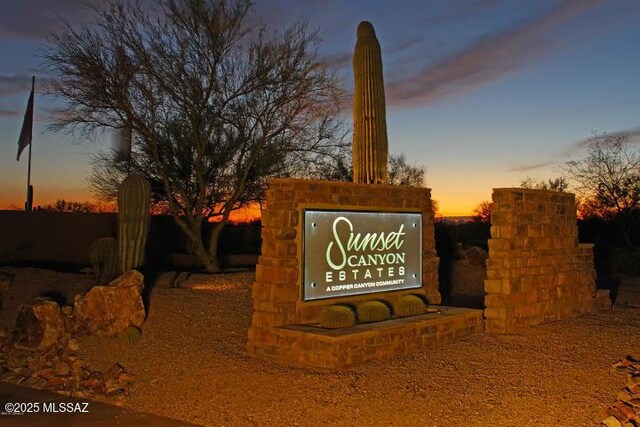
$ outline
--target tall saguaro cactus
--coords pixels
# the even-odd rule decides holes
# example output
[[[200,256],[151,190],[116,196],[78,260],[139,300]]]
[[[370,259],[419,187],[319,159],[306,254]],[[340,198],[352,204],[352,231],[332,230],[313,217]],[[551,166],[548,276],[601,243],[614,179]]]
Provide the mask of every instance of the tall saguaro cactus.
[[[150,195],[150,184],[144,177],[138,174],[130,174],[121,183],[118,194],[118,231],[119,253],[119,271],[124,272],[142,266],[147,235],[149,217]]]
[[[370,22],[362,21],[357,27],[357,40],[354,53],[353,66],[355,83],[353,112],[354,116],[353,147],[353,157],[354,183],[385,183],[387,179],[387,166],[388,148],[385,99],[380,45],[376,37],[374,29]]]

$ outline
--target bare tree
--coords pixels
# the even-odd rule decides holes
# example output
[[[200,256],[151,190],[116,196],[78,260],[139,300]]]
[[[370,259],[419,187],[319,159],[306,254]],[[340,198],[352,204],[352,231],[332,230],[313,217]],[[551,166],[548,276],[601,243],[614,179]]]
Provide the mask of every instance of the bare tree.
[[[411,165],[407,163],[405,154],[401,154],[397,156],[389,155],[388,171],[387,184],[418,187],[422,187],[424,184],[424,179],[425,171],[424,167],[416,165]]]
[[[393,185],[420,187],[424,186],[425,167],[418,165],[411,165],[407,163],[405,155],[402,153],[398,155],[389,154],[388,159],[388,165],[387,180],[384,184]],[[316,175],[323,179],[353,182],[353,165],[351,159],[351,151],[347,150],[343,150],[338,157],[331,159],[331,162],[323,165],[321,172]]]
[[[187,235],[195,252],[210,272],[219,270],[217,244],[220,232],[233,210],[260,199],[268,176],[290,176],[335,154],[342,146],[337,110],[340,91],[336,78],[316,56],[317,38],[308,32],[304,22],[299,22],[281,32],[269,32],[263,27],[251,27],[246,20],[251,4],[249,0],[157,0],[151,9],[143,9],[139,2],[119,2],[97,12],[96,22],[91,26],[76,28],[68,26],[63,33],[52,36],[42,50],[45,61],[56,77],[51,90],[67,102],[62,114],[52,127],[57,130],[79,130],[90,136],[100,128],[131,129],[132,135],[130,159],[110,152],[96,158],[91,183],[102,198],[113,199],[117,185],[128,171],[140,173],[150,179],[154,201],[166,205],[179,226]],[[206,240],[201,237],[202,224],[211,219],[218,221]]]
[[[490,223],[491,219],[491,214],[493,203],[485,200],[480,202],[476,207],[473,212],[473,220],[477,222]]]
[[[530,177],[528,177],[522,180],[520,186],[522,188],[531,189],[552,190],[550,191],[566,192],[569,186],[566,178],[561,176],[547,181],[537,181]]]
[[[59,199],[55,203],[42,206],[40,209],[44,211],[57,212],[70,212],[91,213],[106,212],[107,208],[104,206],[89,202],[83,202],[67,201],[63,199]]]
[[[588,141],[588,152],[584,158],[567,162],[564,167],[567,173],[575,183],[579,194],[582,198],[591,200],[592,205],[598,206],[602,214],[612,213],[619,214],[629,212],[640,208],[640,150],[631,146],[625,136],[611,136],[605,135],[596,135]]]
[[[621,237],[627,247],[634,247],[632,235],[640,224],[640,150],[630,145],[626,136],[595,135],[588,142],[588,152],[584,158],[567,162],[565,168],[568,174],[576,184],[578,190],[580,215],[584,218],[592,216],[614,219],[620,230]]]

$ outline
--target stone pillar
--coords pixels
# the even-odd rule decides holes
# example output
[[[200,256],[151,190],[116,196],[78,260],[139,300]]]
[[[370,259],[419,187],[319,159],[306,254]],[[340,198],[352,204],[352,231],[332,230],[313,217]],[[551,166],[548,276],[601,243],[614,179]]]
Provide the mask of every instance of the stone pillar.
[[[492,225],[487,264],[487,278],[485,282],[486,332],[509,333],[523,327],[591,312],[598,308],[610,307],[608,291],[596,291],[592,245],[578,245],[578,236],[575,199],[574,194],[551,191],[516,188],[500,188],[493,191]]]

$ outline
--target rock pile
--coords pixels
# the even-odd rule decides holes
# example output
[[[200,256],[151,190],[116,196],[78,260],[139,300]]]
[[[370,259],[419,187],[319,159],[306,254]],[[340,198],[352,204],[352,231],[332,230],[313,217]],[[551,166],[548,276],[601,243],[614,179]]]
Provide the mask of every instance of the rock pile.
[[[618,392],[617,399],[606,411],[608,417],[603,420],[602,426],[611,427],[635,427],[640,426],[640,360],[631,356],[627,357],[614,365],[614,368],[627,370],[627,384],[625,388]]]
[[[85,295],[76,297],[73,307],[65,306],[61,308],[55,301],[47,298],[36,298],[33,303],[20,308],[12,335],[5,330],[0,330],[0,381],[51,391],[67,396],[96,400],[118,405],[123,405],[134,377],[117,363],[105,372],[92,371],[78,355],[80,336],[87,333],[105,336],[115,336],[135,327],[138,332],[145,319],[145,312],[140,292],[143,286],[143,275],[132,269],[107,285],[94,287]]]
[[[129,392],[130,385],[135,378],[121,366],[116,364],[105,372],[92,371],[87,365],[77,354],[79,348],[78,339],[67,332],[52,346],[45,351],[39,348],[31,349],[14,345],[9,341],[9,334],[5,331],[0,331],[0,381],[40,389],[52,391],[62,395],[99,401],[121,406]]]

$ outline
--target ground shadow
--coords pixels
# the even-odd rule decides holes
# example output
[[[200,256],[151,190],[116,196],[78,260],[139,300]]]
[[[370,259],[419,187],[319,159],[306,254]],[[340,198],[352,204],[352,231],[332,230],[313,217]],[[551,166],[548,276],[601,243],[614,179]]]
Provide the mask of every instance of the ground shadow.
[[[61,308],[65,305],[73,305],[73,301],[68,301],[66,296],[60,291],[56,290],[49,290],[40,294],[39,296],[44,298],[48,298],[56,302]]]

